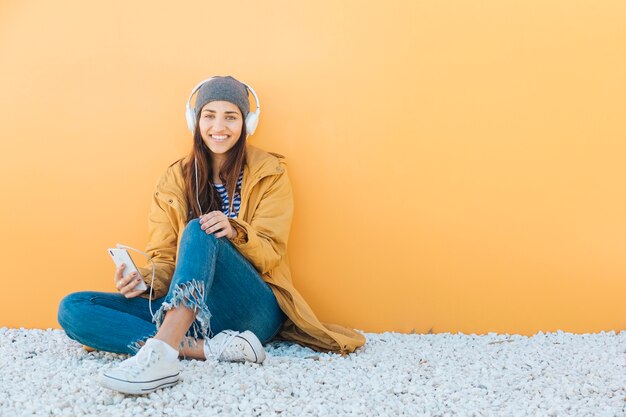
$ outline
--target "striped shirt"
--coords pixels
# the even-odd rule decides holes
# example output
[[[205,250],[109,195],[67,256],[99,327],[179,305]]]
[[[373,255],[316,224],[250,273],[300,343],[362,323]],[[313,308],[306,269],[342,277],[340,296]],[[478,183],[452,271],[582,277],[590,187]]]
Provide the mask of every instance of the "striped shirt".
[[[243,176],[243,170],[237,182],[234,199],[233,211],[229,213],[230,203],[228,193],[224,184],[213,184],[220,197],[222,201],[222,212],[226,215],[231,218],[236,218],[241,204],[241,198],[240,193]]]

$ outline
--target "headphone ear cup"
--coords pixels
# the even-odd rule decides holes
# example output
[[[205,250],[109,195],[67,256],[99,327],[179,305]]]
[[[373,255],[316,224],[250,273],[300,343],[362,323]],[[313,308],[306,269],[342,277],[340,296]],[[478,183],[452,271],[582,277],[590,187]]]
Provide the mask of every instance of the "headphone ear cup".
[[[255,131],[257,127],[259,118],[258,116],[259,116],[257,112],[253,112],[255,113],[249,113],[247,116],[245,121],[246,125],[246,131],[248,135],[252,135]]]
[[[188,128],[193,134],[195,127],[195,116],[193,110],[189,108],[187,108],[186,113],[186,119]]]

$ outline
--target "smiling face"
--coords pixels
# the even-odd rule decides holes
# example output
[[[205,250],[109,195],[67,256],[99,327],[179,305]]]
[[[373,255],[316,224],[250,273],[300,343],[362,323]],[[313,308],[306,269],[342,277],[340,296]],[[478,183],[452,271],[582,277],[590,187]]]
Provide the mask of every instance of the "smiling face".
[[[237,142],[241,136],[243,125],[243,119],[240,109],[234,104],[227,101],[212,101],[202,107],[199,117],[199,129],[204,142],[214,155],[216,159],[223,159],[225,153],[231,149]]]

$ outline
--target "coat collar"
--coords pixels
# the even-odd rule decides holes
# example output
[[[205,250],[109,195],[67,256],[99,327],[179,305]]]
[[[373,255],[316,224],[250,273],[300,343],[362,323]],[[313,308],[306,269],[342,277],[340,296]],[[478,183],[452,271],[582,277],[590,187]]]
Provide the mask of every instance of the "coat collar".
[[[279,154],[267,152],[259,148],[246,144],[246,160],[244,168],[244,180],[242,186],[243,189],[250,189],[253,185],[264,177],[283,173],[285,170],[286,162],[285,157]],[[159,191],[175,195],[180,199],[184,201],[184,192],[183,165],[188,157],[184,157],[171,164],[167,171],[160,180],[157,187]]]

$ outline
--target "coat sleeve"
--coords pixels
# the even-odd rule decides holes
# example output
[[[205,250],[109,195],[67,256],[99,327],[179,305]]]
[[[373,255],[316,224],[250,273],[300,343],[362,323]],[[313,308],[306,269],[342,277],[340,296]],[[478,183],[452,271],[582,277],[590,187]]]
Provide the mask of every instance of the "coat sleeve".
[[[266,178],[261,181],[268,181],[269,184],[253,214],[249,223],[238,218],[229,220],[237,232],[237,236],[230,241],[254,266],[262,274],[266,274],[278,265],[286,252],[287,242],[291,225],[293,210],[293,199],[291,186],[286,169],[280,174]]]
[[[157,187],[153,194],[149,215],[148,226],[149,231],[146,252],[153,262],[156,268],[155,272],[154,283],[151,283],[153,266],[150,261],[146,267],[138,268],[144,280],[148,286],[152,285],[153,292],[152,300],[167,295],[175,267],[177,250],[178,234],[178,219],[174,205],[181,203],[173,196],[169,196]],[[146,298],[150,296],[149,291],[140,297]]]

